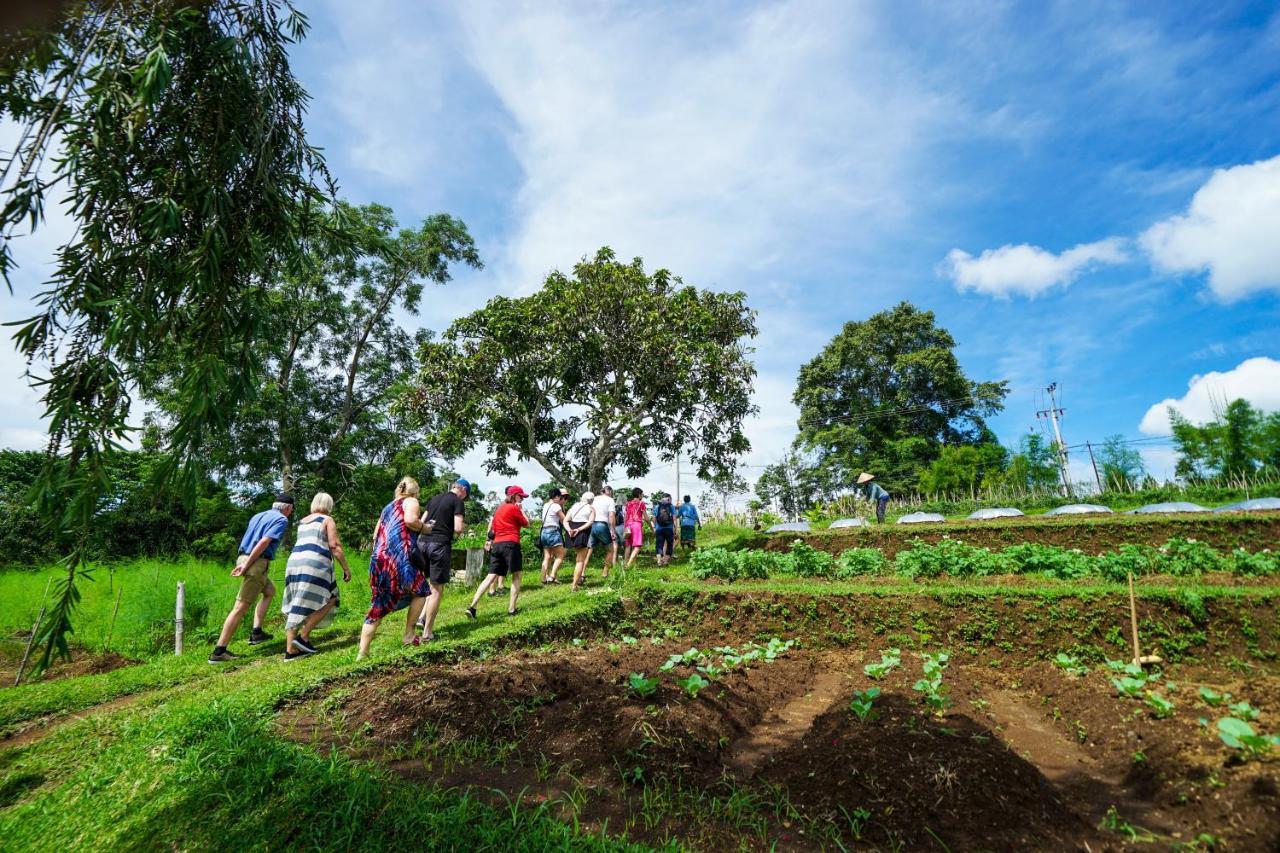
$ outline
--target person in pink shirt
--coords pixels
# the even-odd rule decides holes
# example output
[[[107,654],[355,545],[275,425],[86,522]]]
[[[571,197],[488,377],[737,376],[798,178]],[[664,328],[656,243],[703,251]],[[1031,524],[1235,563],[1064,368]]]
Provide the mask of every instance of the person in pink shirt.
[[[642,490],[637,487],[632,490],[630,498],[624,506],[624,525],[628,534],[630,549],[626,564],[628,568],[632,566],[643,544],[643,533],[644,525],[648,524],[652,529],[652,522]]]

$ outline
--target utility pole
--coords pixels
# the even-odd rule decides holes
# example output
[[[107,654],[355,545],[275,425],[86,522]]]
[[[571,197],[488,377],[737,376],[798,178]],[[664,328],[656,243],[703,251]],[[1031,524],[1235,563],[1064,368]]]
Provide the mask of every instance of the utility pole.
[[[1104,491],[1102,481],[1100,477],[1095,457],[1091,445],[1091,441],[1086,441],[1086,446],[1088,450],[1099,492],[1100,493]]]
[[[1046,389],[1050,397],[1050,407],[1036,412],[1037,419],[1046,418],[1051,421],[1055,437],[1057,453],[1064,496],[1070,496],[1071,490],[1068,466],[1068,457],[1066,447],[1060,429],[1059,418],[1065,414],[1065,409],[1058,407],[1056,401],[1057,382],[1053,382]]]

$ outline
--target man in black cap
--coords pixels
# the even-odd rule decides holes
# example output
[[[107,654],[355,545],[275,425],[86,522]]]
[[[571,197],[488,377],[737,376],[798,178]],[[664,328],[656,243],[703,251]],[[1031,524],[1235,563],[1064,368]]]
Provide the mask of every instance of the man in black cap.
[[[249,637],[249,645],[257,645],[273,638],[262,630],[262,623],[276,590],[268,576],[270,562],[283,538],[294,507],[294,497],[287,493],[278,493],[271,509],[253,515],[239,545],[239,556],[230,576],[241,578],[241,584],[235,604],[225,621],[214,651],[209,658],[210,663],[228,662],[240,656],[228,651],[229,642],[250,609],[254,609],[253,627]]]

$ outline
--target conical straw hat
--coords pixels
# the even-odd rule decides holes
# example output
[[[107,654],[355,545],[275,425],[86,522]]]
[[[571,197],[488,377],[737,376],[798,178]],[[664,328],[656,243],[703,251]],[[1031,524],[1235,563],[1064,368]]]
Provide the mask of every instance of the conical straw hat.
[[[857,479],[857,485],[861,485],[873,480],[875,475],[865,472],[861,472]]]

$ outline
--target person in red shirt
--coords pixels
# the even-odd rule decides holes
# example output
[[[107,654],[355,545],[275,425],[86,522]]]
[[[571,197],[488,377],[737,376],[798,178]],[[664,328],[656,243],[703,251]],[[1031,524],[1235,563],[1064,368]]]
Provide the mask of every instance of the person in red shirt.
[[[486,591],[500,579],[510,574],[511,580],[508,615],[515,616],[521,585],[521,553],[520,530],[530,524],[519,503],[528,496],[520,486],[512,485],[507,488],[505,502],[498,507],[491,519],[485,549],[490,553],[490,571],[477,589],[470,605],[466,610],[467,616],[472,619],[477,618],[477,604]]]

